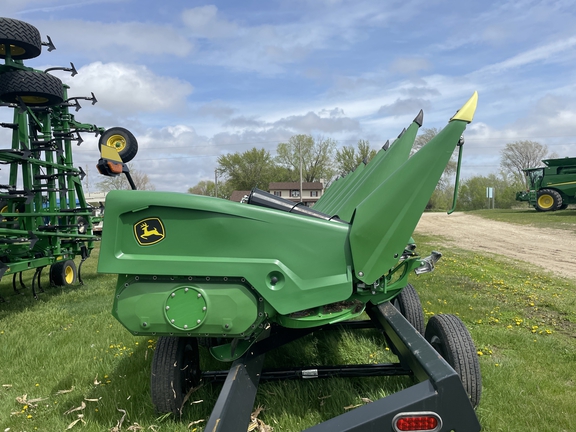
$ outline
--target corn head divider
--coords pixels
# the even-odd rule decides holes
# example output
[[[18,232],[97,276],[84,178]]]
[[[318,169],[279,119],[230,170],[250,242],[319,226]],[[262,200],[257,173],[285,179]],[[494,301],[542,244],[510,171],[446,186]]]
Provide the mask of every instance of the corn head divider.
[[[386,145],[369,164],[361,164],[354,172],[336,181],[312,209],[255,189],[242,204],[205,196],[164,192],[112,191],[107,196],[105,221],[98,272],[119,274],[112,313],[133,335],[160,335],[152,364],[151,393],[154,406],[161,412],[181,413],[189,392],[202,381],[224,381],[224,385],[205,429],[211,431],[239,431],[248,427],[259,380],[342,376],[413,375],[416,385],[309,429],[316,431],[384,430],[473,431],[481,430],[474,411],[480,400],[481,380],[476,350],[466,327],[455,315],[438,315],[430,318],[426,327],[418,294],[407,278],[414,272],[419,274],[431,271],[441,255],[436,252],[421,258],[411,236],[455,148],[463,143],[461,138],[476,109],[476,92],[436,137],[410,157],[410,151],[423,118],[422,111],[391,145]],[[265,353],[310,333],[348,328],[360,331],[368,327],[380,329],[399,362],[380,365],[346,365],[262,370]],[[234,362],[229,371],[201,371],[199,365],[199,344],[206,346],[215,359]],[[100,172],[107,175],[128,174],[122,159],[107,149],[99,162]],[[367,321],[355,321],[365,312],[371,319]]]

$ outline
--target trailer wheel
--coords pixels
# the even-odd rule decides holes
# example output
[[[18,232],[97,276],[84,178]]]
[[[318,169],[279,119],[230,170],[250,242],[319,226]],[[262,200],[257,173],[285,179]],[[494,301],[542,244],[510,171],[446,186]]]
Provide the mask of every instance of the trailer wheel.
[[[197,338],[164,336],[158,339],[152,363],[151,376],[151,392],[152,402],[158,412],[163,413],[171,412],[175,414],[180,414],[186,394],[200,382],[201,373],[199,365],[199,352]]]
[[[425,333],[425,338],[435,349],[450,365],[458,374],[474,408],[478,406],[481,395],[481,379],[480,368],[478,360],[477,352],[470,334],[464,324],[457,316],[440,314],[431,317],[428,322]]]
[[[0,227],[3,227],[13,229],[20,229],[20,224],[18,221],[18,217],[3,217],[3,215],[0,219]],[[2,200],[0,203],[0,214],[10,212],[10,202]],[[19,213],[24,211],[24,205],[20,203],[15,205],[15,213]]]
[[[18,70],[0,74],[0,99],[5,102],[10,103],[18,103],[19,97],[26,105],[33,106],[50,106],[59,104],[64,100],[63,91],[63,86],[60,79],[52,75],[46,73],[33,71]]]
[[[543,211],[553,211],[559,208],[562,204],[562,198],[560,194],[556,190],[550,189],[543,189],[538,192],[537,197],[537,201],[536,205],[538,210]]]
[[[27,23],[15,19],[5,18],[0,18],[0,58],[6,58],[8,49],[13,60],[21,60],[34,58],[40,55],[42,46],[40,33],[37,28]]]
[[[67,260],[54,263],[50,268],[50,279],[53,284],[57,286],[67,286],[71,285],[75,283],[77,279],[77,270],[75,262],[72,260]]]
[[[415,329],[422,335],[425,333],[424,316],[421,302],[417,293],[412,284],[407,284],[405,288],[392,300],[392,303]]]
[[[129,162],[135,157],[138,151],[138,144],[136,139],[132,133],[126,129],[121,127],[114,127],[105,131],[101,136],[99,142],[99,150],[103,145],[114,148],[118,151],[119,155],[123,162]]]

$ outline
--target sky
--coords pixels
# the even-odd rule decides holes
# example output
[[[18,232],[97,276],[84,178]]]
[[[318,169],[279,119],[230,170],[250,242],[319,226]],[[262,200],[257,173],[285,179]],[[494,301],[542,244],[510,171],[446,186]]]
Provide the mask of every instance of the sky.
[[[78,121],[107,128],[119,126],[129,129],[138,139],[139,152],[132,164],[147,175],[157,190],[184,192],[202,180],[214,180],[218,155],[264,148],[275,156],[276,146],[298,133],[337,140],[339,146],[353,146],[362,138],[378,150],[388,139],[392,140],[424,109],[424,128],[441,128],[477,89],[480,98],[474,120],[466,129],[462,171],[463,178],[500,172],[500,152],[507,143],[528,139],[544,144],[559,157],[576,157],[576,6],[569,0],[458,1],[454,0],[229,0],[225,1],[131,0],[1,0],[0,16],[23,20],[38,28],[43,39],[51,38],[57,49],[24,62],[35,69],[74,64],[79,73],[74,77],[62,71],[52,72],[70,86],[69,96],[96,96],[98,104],[82,103],[83,108],[75,114]],[[74,163],[88,171],[88,192],[96,192],[99,177],[94,166],[99,158],[97,139],[91,134],[83,134],[84,143],[74,149]],[[11,109],[0,109],[0,122],[12,121]],[[10,142],[10,130],[0,128],[0,140]],[[0,182],[8,172],[1,169]]]

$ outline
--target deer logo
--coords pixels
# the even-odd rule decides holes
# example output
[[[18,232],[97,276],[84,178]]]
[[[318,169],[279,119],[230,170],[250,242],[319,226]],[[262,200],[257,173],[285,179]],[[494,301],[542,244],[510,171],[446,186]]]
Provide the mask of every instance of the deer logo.
[[[134,224],[134,233],[137,241],[140,245],[145,246],[155,244],[161,241],[165,238],[165,232],[163,224],[159,218],[146,218]]]

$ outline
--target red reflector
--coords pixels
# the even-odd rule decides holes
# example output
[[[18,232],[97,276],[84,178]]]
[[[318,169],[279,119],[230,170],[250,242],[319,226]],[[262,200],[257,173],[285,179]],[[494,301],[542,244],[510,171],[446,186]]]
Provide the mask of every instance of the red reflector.
[[[438,426],[438,419],[434,416],[410,416],[408,417],[403,417],[396,420],[396,427],[398,431],[434,431]]]
[[[111,172],[117,174],[123,173],[122,172],[122,168],[123,168],[121,163],[117,163],[110,161],[108,161],[108,167],[109,167]]]

